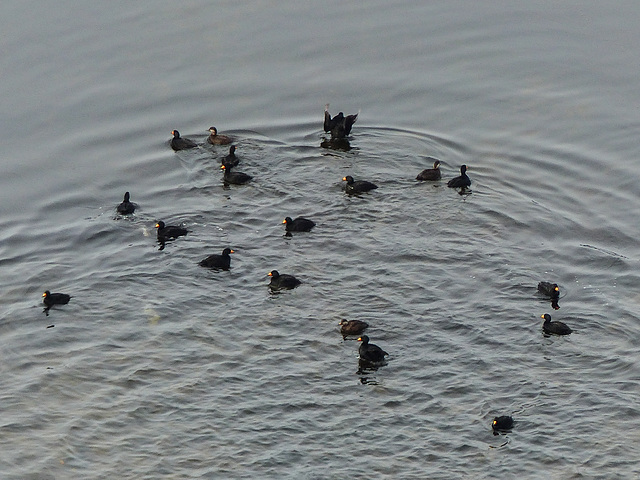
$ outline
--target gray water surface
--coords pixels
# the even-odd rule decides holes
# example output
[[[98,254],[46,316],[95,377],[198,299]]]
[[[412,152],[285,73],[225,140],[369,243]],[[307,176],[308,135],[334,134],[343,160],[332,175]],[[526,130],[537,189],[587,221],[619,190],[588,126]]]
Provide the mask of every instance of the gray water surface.
[[[636,478],[640,473],[638,266],[638,166],[640,6],[633,2],[376,2],[349,5],[342,2],[106,2],[94,4],[33,1],[0,6],[3,83],[0,105],[3,136],[0,218],[1,465],[4,479],[99,478],[109,479],[206,478]],[[340,318],[367,320],[369,337],[391,355],[378,370],[358,370],[358,342],[338,333]],[[239,170],[254,176],[249,185],[224,187],[219,162],[229,148],[205,143],[209,126],[236,138]],[[328,102],[331,112],[360,113],[346,148],[323,148],[322,111]],[[295,275],[304,283],[293,291],[269,293],[267,273],[274,269]],[[190,233],[159,248],[154,226],[157,220],[185,226]],[[205,270],[197,262],[227,247],[235,249],[230,271]],[[351,198],[343,192],[344,175],[376,182],[378,190]],[[284,236],[283,217],[305,216],[317,222],[313,232]],[[542,335],[542,313],[569,324],[575,333],[567,337]],[[46,289],[72,294],[71,303],[44,313],[41,294]],[[196,149],[173,153],[168,144],[173,128],[202,144]],[[467,164],[473,188],[463,196],[445,184]],[[419,183],[414,176],[433,163],[432,157],[442,160],[443,181]],[[540,279],[560,284],[559,310],[535,290]],[[492,436],[491,418],[511,414],[516,422],[511,434]],[[133,216],[118,217],[114,210],[126,190],[139,206]]]

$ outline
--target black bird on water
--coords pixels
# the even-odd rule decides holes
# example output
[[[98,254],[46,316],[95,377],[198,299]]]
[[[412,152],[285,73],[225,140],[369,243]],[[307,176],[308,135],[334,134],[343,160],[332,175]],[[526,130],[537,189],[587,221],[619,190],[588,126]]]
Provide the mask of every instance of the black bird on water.
[[[544,332],[547,334],[566,335],[571,334],[572,332],[571,328],[563,322],[557,321],[551,321],[551,316],[548,314],[544,314],[540,316],[545,320],[542,327]]]
[[[181,137],[178,130],[173,130],[171,133],[173,136],[170,143],[171,147],[175,151],[183,150],[197,147],[197,144],[191,140]]]
[[[544,281],[540,281],[537,287],[538,292],[549,297],[554,298],[559,298],[559,286],[554,283]]]
[[[269,287],[274,290],[287,289],[292,289],[303,283],[296,278],[292,275],[288,274],[280,274],[277,270],[273,270],[267,274],[272,278],[270,282]]]
[[[471,181],[469,177],[468,177],[466,173],[467,169],[467,165],[463,165],[460,167],[461,175],[452,179],[448,181],[447,186],[451,188],[460,188],[465,189],[471,185]]]
[[[223,179],[225,184],[230,184],[241,185],[249,182],[253,177],[243,172],[236,172],[232,171],[232,165],[223,163],[221,167],[224,171]]]
[[[67,294],[61,293],[52,293],[47,289],[43,294],[43,303],[49,308],[54,305],[65,305],[69,303],[71,296]]]
[[[122,215],[131,214],[135,212],[136,204],[130,202],[130,192],[125,192],[123,202],[117,206],[117,212]]]
[[[363,335],[357,340],[362,342],[359,348],[359,354],[360,360],[363,360],[367,362],[375,363],[384,362],[384,357],[389,354],[383,350],[378,346],[374,344],[369,343],[369,338],[367,335]]]
[[[236,155],[235,153],[236,149],[236,145],[232,145],[229,150],[229,154],[227,155],[223,158],[221,163],[233,167],[237,166],[239,163],[239,159]]]
[[[229,270],[231,261],[230,254],[235,252],[229,248],[225,248],[221,254],[213,254],[199,262],[199,265],[209,268],[220,269],[225,270]]]
[[[352,176],[344,176],[342,181],[346,181],[345,192],[348,194],[357,194],[366,192],[379,188],[376,184],[365,180],[361,180],[355,181]]]
[[[499,416],[494,418],[492,422],[492,428],[495,436],[500,432],[506,432],[511,430],[513,426],[513,417],[504,415],[506,416]]]
[[[166,226],[163,221],[158,221],[156,224],[157,232],[157,236],[159,240],[163,240],[175,238],[186,235],[188,232],[188,230],[182,227],[176,226]]]
[[[332,138],[343,138],[349,135],[353,125],[357,121],[358,114],[344,116],[343,112],[340,113],[332,118],[328,110],[330,105],[326,103],[324,114],[324,132],[330,132]]]
[[[291,217],[286,217],[283,222],[285,225],[286,232],[309,232],[317,224],[311,220],[302,217],[298,217],[294,220],[291,219]]]
[[[551,298],[551,305],[553,309],[557,310],[560,308],[559,304],[559,300],[560,294],[558,285],[550,282],[543,281],[539,283],[537,288],[539,293]]]

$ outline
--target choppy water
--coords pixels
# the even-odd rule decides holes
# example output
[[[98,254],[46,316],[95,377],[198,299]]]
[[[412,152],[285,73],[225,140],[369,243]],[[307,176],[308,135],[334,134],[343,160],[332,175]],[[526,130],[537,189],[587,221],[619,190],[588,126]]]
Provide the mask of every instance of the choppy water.
[[[0,336],[2,349],[0,462],[4,478],[636,478],[640,473],[638,270],[638,145],[638,6],[632,2],[553,5],[543,2],[481,4],[466,1],[439,3],[312,3],[107,2],[98,6],[34,1],[2,6],[2,173]],[[370,339],[390,353],[387,366],[358,373],[357,341],[340,337],[337,322],[342,318],[366,320]],[[236,137],[241,170],[254,176],[249,185],[224,187],[218,161],[228,149],[204,144],[209,125]],[[321,148],[323,106],[329,101],[332,113],[361,111],[347,149]],[[154,225],[157,220],[186,225],[190,233],[158,250]],[[304,284],[292,291],[269,294],[267,271],[294,273]],[[228,273],[198,267],[199,260],[228,246],[235,250]],[[282,218],[303,215],[318,222],[313,232],[285,238]],[[345,174],[376,182],[379,190],[350,198],[341,191]],[[558,311],[535,292],[539,280],[557,281],[563,291]],[[541,330],[543,312],[575,329],[570,337],[545,337]],[[72,294],[71,303],[44,314],[40,296],[45,289]],[[462,196],[444,185],[467,163],[473,192]],[[167,145],[173,128],[204,146],[175,154]],[[415,174],[432,165],[429,156],[442,160],[443,181],[416,183]],[[492,436],[491,418],[511,413],[517,421],[511,434]],[[127,189],[140,208],[129,218],[117,218],[115,208]]]

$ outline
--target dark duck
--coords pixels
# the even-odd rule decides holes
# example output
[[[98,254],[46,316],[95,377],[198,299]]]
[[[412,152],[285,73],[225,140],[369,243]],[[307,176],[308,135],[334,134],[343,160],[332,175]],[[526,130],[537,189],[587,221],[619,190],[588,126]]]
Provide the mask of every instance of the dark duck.
[[[43,294],[43,302],[48,309],[54,305],[65,305],[69,303],[71,296],[67,294],[61,293],[52,293],[47,289]]]
[[[551,299],[551,305],[554,310],[558,310],[560,308],[559,303],[560,294],[558,285],[554,283],[544,281],[540,281],[538,285],[537,289],[539,293],[548,297]]]
[[[236,146],[232,145],[229,150],[229,154],[224,157],[223,158],[221,163],[233,167],[237,166],[239,163],[239,158],[235,155],[236,150]]]
[[[470,178],[466,175],[467,167],[465,164],[460,167],[461,175],[452,179],[448,181],[447,186],[450,188],[460,188],[465,189],[471,186],[471,182]]]
[[[232,143],[233,139],[231,137],[224,135],[219,135],[216,128],[212,126],[207,130],[211,133],[207,139],[207,142],[213,145],[226,145]]]
[[[221,167],[224,171],[224,175],[223,179],[225,184],[230,184],[241,185],[249,182],[253,177],[243,172],[238,172],[232,171],[233,167],[231,164],[223,163]]]
[[[361,180],[355,181],[352,176],[345,176],[342,181],[346,181],[345,192],[348,194],[356,194],[368,192],[379,187],[375,184],[365,180]]]
[[[558,298],[560,294],[559,293],[559,286],[554,283],[544,281],[540,281],[537,288],[538,292],[542,294],[551,298]]]
[[[130,192],[125,192],[123,202],[117,206],[117,212],[122,215],[125,215],[134,213],[137,204],[130,202]]]
[[[197,144],[191,140],[181,137],[178,130],[173,130],[171,133],[173,136],[170,143],[171,146],[174,151],[178,151],[197,147]]]
[[[277,270],[273,270],[267,274],[271,277],[269,287],[274,290],[288,289],[292,289],[303,283],[296,278],[292,275],[288,274],[280,274]]]
[[[339,324],[341,327],[341,333],[344,338],[351,335],[359,335],[367,329],[369,325],[366,322],[358,320],[348,320],[344,319],[339,322]]]
[[[548,334],[563,335],[568,335],[572,333],[572,331],[570,327],[564,323],[559,321],[551,321],[551,316],[548,314],[544,314],[540,316],[545,320],[542,326],[544,333]]]
[[[513,426],[513,417],[505,415],[503,416],[494,417],[492,424],[492,428],[495,436],[500,432],[507,432],[511,430]]]
[[[294,219],[290,217],[286,217],[283,221],[285,225],[286,232],[309,232],[317,224],[311,220],[302,217],[298,217]]]
[[[177,237],[186,235],[188,232],[188,230],[182,227],[178,226],[166,225],[163,221],[159,221],[156,223],[157,235],[158,239],[163,241],[169,239],[177,238]]]
[[[331,134],[332,139],[338,139],[347,137],[351,133],[352,125],[357,121],[358,114],[344,116],[343,112],[340,113],[332,118],[329,112],[329,104],[326,104],[324,114],[324,131]]]
[[[199,262],[199,265],[209,268],[215,269],[230,270],[231,259],[230,254],[235,252],[229,248],[225,248],[221,254],[213,254]]]
[[[440,168],[441,162],[438,160],[434,160],[433,168],[425,169],[417,175],[416,180],[423,181],[433,181],[441,179],[441,173]]]
[[[374,363],[379,363],[384,361],[384,357],[389,354],[383,350],[378,346],[374,344],[369,343],[369,338],[367,335],[363,335],[357,340],[362,342],[359,348],[359,354],[360,360],[367,362]]]

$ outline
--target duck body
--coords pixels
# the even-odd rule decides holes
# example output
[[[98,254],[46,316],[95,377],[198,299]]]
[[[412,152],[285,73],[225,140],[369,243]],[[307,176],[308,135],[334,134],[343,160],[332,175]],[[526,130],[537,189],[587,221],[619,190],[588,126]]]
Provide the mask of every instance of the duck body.
[[[212,126],[207,130],[211,133],[207,139],[207,143],[214,145],[226,145],[232,143],[233,139],[231,137],[224,135],[219,135],[216,128]]]
[[[225,248],[221,254],[213,254],[200,261],[199,264],[204,267],[225,270],[229,270],[231,261],[230,254],[235,252],[229,248]]]
[[[369,343],[369,338],[367,335],[363,335],[357,340],[362,342],[359,348],[359,354],[360,360],[373,363],[378,363],[384,361],[384,357],[389,354],[383,350],[378,346],[374,344]]]
[[[377,184],[364,180],[360,180],[356,181],[350,176],[343,177],[343,181],[346,181],[345,192],[348,194],[356,194],[368,192],[378,188]]]
[[[292,275],[286,274],[280,274],[277,270],[273,270],[267,275],[271,277],[269,287],[274,290],[287,289],[292,289],[303,283],[296,278]]]
[[[236,145],[232,145],[229,150],[229,154],[227,155],[223,158],[221,163],[225,165],[229,165],[230,167],[234,167],[238,165],[239,163],[239,159],[236,155],[235,153],[236,149]]]
[[[461,175],[452,179],[448,181],[447,186],[450,188],[465,188],[470,187],[471,183],[470,178],[466,175],[467,166],[463,164],[460,168],[461,171]]]
[[[439,168],[441,163],[439,160],[435,160],[434,165],[433,163],[433,168],[427,169],[424,170],[417,175],[416,180],[423,181],[433,181],[441,179],[441,172]]]
[[[328,133],[330,132],[332,138],[344,138],[350,134],[353,124],[357,121],[358,114],[344,116],[343,112],[340,113],[332,118],[328,110],[330,105],[326,103],[324,114],[324,131]]]
[[[173,137],[170,143],[171,146],[174,151],[178,151],[197,147],[197,144],[191,140],[181,137],[179,131],[173,129],[172,133]]]
[[[156,225],[157,231],[157,236],[159,240],[164,240],[186,235],[188,232],[188,230],[182,227],[176,226],[166,226],[163,221],[158,221]]]
[[[559,295],[559,288],[557,284],[544,281],[540,281],[537,287],[538,292],[549,297],[558,299]]]
[[[125,215],[134,213],[137,204],[130,202],[130,192],[125,192],[123,202],[117,206],[117,212],[122,215]]]
[[[302,217],[298,217],[292,221],[291,217],[286,217],[283,222],[285,225],[286,232],[309,232],[317,224],[311,220]]]
[[[511,430],[513,426],[513,417],[504,415],[506,416],[499,416],[494,418],[492,422],[492,428],[494,432]]]
[[[67,294],[61,293],[52,293],[47,289],[43,294],[43,303],[48,307],[55,305],[64,305],[69,303],[71,296]]]
[[[236,172],[232,171],[233,165],[223,163],[221,167],[224,171],[224,184],[233,184],[240,185],[249,182],[253,177],[243,172]]]
[[[548,314],[544,314],[540,317],[545,319],[542,327],[544,332],[547,334],[564,335],[568,335],[572,333],[572,329],[564,323],[559,321],[551,321],[551,316]]]
[[[367,329],[369,325],[366,322],[358,320],[348,320],[344,319],[339,322],[339,324],[341,327],[341,333],[345,339],[348,335],[359,335]]]

